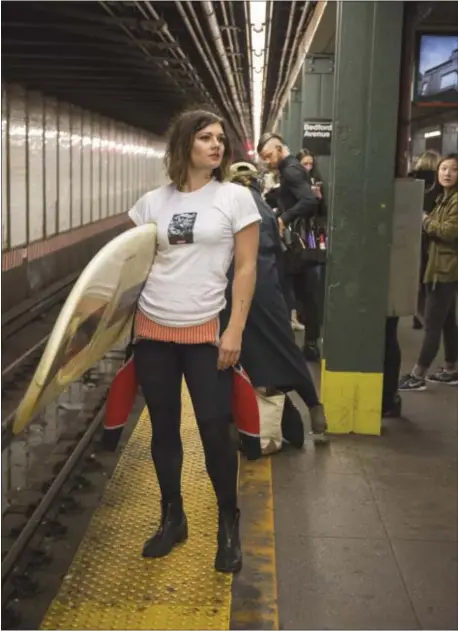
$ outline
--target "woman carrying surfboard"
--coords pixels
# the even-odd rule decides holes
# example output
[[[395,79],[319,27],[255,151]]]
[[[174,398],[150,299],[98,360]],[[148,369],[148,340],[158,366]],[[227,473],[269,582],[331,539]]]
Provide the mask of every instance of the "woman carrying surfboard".
[[[157,228],[157,251],[154,263],[139,299],[135,327],[134,359],[135,369],[150,415],[153,433],[151,449],[162,497],[162,516],[160,528],[144,545],[143,556],[156,558],[167,555],[177,543],[187,538],[187,523],[181,495],[181,474],[183,453],[180,432],[181,382],[184,375],[190,394],[204,449],[207,470],[218,500],[219,520],[215,569],[224,572],[235,572],[241,570],[242,558],[239,530],[240,513],[237,504],[238,459],[235,444],[230,437],[232,368],[239,360],[243,333],[255,287],[260,215],[249,191],[228,181],[231,153],[225,122],[213,113],[195,109],[184,113],[172,124],[166,155],[166,164],[171,183],[145,194],[128,213],[135,226],[153,222]],[[225,306],[226,274],[234,256],[235,270],[232,286],[233,306],[227,326],[220,336],[220,315]]]

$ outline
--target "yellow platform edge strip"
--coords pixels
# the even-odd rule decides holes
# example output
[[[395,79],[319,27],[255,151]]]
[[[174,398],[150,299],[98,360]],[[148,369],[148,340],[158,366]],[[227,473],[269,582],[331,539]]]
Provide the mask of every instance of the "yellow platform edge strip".
[[[234,577],[232,591],[231,630],[250,629],[279,629],[278,600],[274,519],[274,501],[272,477],[272,461],[270,457],[254,461],[241,460],[239,492],[239,502],[242,512],[242,540],[244,555],[244,564],[242,572]]]
[[[328,432],[338,434],[347,434],[352,433],[370,435],[381,435],[381,414],[383,379],[383,373],[375,373],[344,372],[327,370],[325,359],[321,365],[321,399],[325,407],[328,424]]]
[[[182,481],[184,503],[189,525],[189,539],[162,559],[143,559],[141,553],[144,542],[155,531],[160,519],[159,491],[150,455],[150,425],[147,413],[143,412],[111,478],[70,568],[42,623],[42,629],[139,629],[190,629],[229,629],[230,617],[232,576],[215,572],[213,567],[216,550],[217,512],[216,500],[205,467],[203,452],[188,391],[184,386],[182,401],[182,434],[184,450],[184,463]]]

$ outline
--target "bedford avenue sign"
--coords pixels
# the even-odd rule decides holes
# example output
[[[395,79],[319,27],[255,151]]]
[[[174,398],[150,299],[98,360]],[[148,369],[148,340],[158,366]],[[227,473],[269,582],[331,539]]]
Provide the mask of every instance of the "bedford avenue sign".
[[[332,121],[329,119],[309,119],[304,120],[303,129],[303,140],[302,147],[307,149],[317,156],[329,156],[331,153],[332,127]]]

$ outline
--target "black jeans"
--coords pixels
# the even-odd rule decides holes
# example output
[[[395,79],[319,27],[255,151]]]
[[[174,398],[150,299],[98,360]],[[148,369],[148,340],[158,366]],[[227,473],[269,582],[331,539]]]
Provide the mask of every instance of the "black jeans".
[[[390,317],[386,319],[385,330],[384,370],[383,375],[382,411],[386,411],[392,407],[397,393],[400,375],[401,361],[401,352],[398,340],[397,332],[399,317]]]
[[[134,346],[134,359],[136,372],[150,415],[152,426],[152,436],[151,451],[164,503],[178,499],[181,495],[181,479],[183,451],[180,433],[181,409],[181,388],[183,374],[190,393],[204,451],[206,465],[220,508],[234,510],[237,504],[237,486],[238,464],[237,447],[230,435],[231,411],[232,370],[217,371],[218,348],[209,344],[179,344],[142,340]]]
[[[314,344],[319,340],[321,331],[322,310],[320,298],[321,294],[320,289],[320,270],[318,265],[308,265],[303,272],[293,275],[294,292],[296,299],[300,305],[299,314],[301,320],[306,328],[306,343]]]
[[[458,356],[458,329],[456,319],[456,298],[458,287],[458,283],[452,283],[437,283],[433,289],[432,284],[426,284],[425,321],[425,331],[423,343],[418,361],[418,366],[428,369],[434,360],[440,348],[441,333],[443,337],[446,363],[452,364],[456,363]]]

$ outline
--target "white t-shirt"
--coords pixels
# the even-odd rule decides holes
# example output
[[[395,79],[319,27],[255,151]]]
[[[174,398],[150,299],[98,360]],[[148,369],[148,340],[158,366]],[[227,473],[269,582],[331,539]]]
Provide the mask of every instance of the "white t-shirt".
[[[149,318],[161,325],[180,327],[202,324],[215,318],[225,308],[226,275],[234,254],[234,235],[249,225],[262,220],[249,189],[236,184],[212,180],[196,192],[179,192],[174,184],[165,185],[144,195],[129,212],[129,216],[136,225],[155,223],[157,227],[157,251],[155,260],[139,301],[139,309]]]

